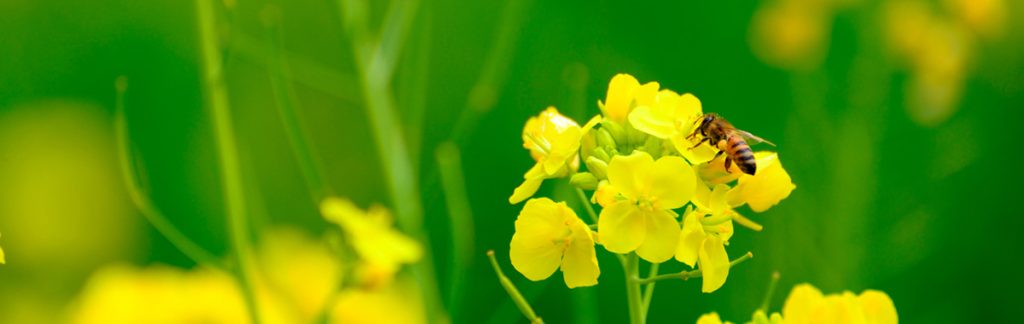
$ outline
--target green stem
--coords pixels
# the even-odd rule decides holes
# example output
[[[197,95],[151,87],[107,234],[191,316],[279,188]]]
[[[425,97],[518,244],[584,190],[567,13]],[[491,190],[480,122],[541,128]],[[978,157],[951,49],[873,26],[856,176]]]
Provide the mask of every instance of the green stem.
[[[128,140],[124,101],[124,94],[128,83],[124,77],[119,77],[116,84],[117,94],[115,122],[115,128],[119,160],[121,164],[122,179],[131,200],[142,215],[155,229],[188,258],[201,265],[223,270],[227,269],[221,259],[206,250],[190,239],[173,224],[152,202],[143,192],[140,187],[135,166]]]
[[[580,201],[587,213],[593,223],[596,224],[598,223],[598,216],[593,207],[589,199],[587,199],[585,192],[579,188],[574,188]]]
[[[474,247],[474,231],[472,213],[465,187],[465,180],[463,175],[459,148],[452,142],[446,142],[439,145],[436,151],[436,158],[449,213],[453,250],[451,259],[449,281],[451,286],[447,304],[449,312],[452,316],[457,316],[461,313],[458,308],[461,303],[465,289],[467,268],[471,264]],[[453,322],[459,322],[458,319],[453,318]]]
[[[653,297],[653,294],[656,282],[647,283],[644,292],[642,306],[642,313],[644,318],[646,318],[648,313],[649,306]],[[650,267],[648,277],[652,277],[657,276],[660,263],[652,263]]]
[[[767,313],[770,305],[771,300],[780,278],[780,273],[777,271],[772,273],[772,277],[759,310]]]
[[[676,273],[664,274],[646,278],[633,277],[634,281],[639,284],[649,284],[660,280],[675,279],[687,280],[691,278],[698,278],[702,276],[702,269],[696,269],[689,271],[684,271]],[[730,264],[730,268],[753,257],[752,252],[748,252],[740,257],[731,261]]]
[[[234,273],[243,291],[248,312],[253,323],[260,323],[253,285],[250,276],[254,268],[252,264],[250,234],[247,221],[246,204],[235,135],[232,124],[230,106],[223,73],[222,59],[218,44],[215,19],[215,9],[213,0],[196,0],[203,68],[203,81],[210,111],[212,124],[215,134],[221,171],[221,183],[225,194],[227,221],[229,226],[229,234],[236,266]]]
[[[272,53],[269,66],[270,78],[278,112],[291,148],[305,182],[315,204],[319,204],[321,200],[333,192],[323,179],[323,172],[311,149],[307,134],[303,130],[296,112],[296,99],[294,90],[291,86],[292,79],[289,65],[286,59],[282,31],[276,18],[267,22],[269,36],[272,46],[270,46]]]
[[[626,257],[626,261],[624,264],[624,270],[626,277],[625,283],[626,281],[627,300],[629,308],[630,320],[630,324],[643,324],[644,320],[642,312],[642,300],[640,288],[640,284],[638,281],[629,279],[638,276],[639,268],[639,259],[635,252]]]
[[[505,275],[501,269],[495,257],[493,249],[486,252],[489,260],[501,284],[516,305],[527,319],[532,323],[543,323],[542,319],[538,317],[527,301],[513,284]]]

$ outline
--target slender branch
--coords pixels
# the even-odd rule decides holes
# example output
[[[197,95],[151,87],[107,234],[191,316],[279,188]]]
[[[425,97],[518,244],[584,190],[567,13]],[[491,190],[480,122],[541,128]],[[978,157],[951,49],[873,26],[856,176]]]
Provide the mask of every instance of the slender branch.
[[[509,279],[505,275],[501,269],[495,257],[493,250],[488,250],[487,255],[492,266],[501,284],[506,291],[525,317],[532,323],[538,324],[544,322],[541,318],[537,316],[533,309],[522,295]]]
[[[696,270],[678,272],[678,273],[665,274],[647,278],[643,278],[633,277],[633,281],[642,284],[646,284],[661,280],[672,279],[676,279],[687,280],[691,278],[698,278],[702,276],[702,269],[694,269]],[[730,268],[753,257],[752,252],[748,252],[740,257],[731,261],[730,264]]]
[[[198,264],[212,268],[224,270],[226,266],[221,259],[203,248],[190,239],[173,224],[152,202],[141,190],[137,176],[135,164],[128,140],[128,133],[125,112],[124,96],[127,86],[127,80],[122,76],[116,80],[117,97],[116,104],[115,126],[118,154],[121,165],[122,178],[129,197],[139,211],[148,222],[177,249],[190,259]]]
[[[449,213],[453,250],[451,260],[449,281],[451,286],[448,301],[449,315],[459,316],[458,308],[461,304],[466,284],[465,275],[472,260],[474,236],[473,218],[465,187],[459,148],[452,142],[445,142],[438,146],[436,153],[436,158]],[[452,322],[460,322],[454,318]]]
[[[773,295],[778,283],[780,279],[780,273],[776,270],[772,275],[771,280],[768,287],[761,305],[758,309],[767,313]]]
[[[642,313],[644,318],[648,318],[647,317],[649,306],[653,297],[653,294],[656,282],[651,282],[647,284],[645,288],[642,303]],[[659,263],[652,263],[650,267],[648,277],[654,277],[658,275]]]
[[[583,205],[586,211],[592,222],[596,224],[598,221],[598,216],[593,207],[591,202],[587,199],[586,195],[583,190],[579,188],[575,188],[576,192],[581,204]]]
[[[231,119],[230,105],[224,78],[222,61],[216,29],[215,6],[213,0],[196,0],[198,26],[203,68],[203,82],[210,112],[212,126],[215,134],[221,174],[221,184],[224,191],[230,240],[233,250],[234,262],[239,266],[234,272],[241,286],[249,315],[254,323],[260,323],[253,283],[250,277],[253,273],[253,261],[249,226],[247,217],[246,202],[236,140]]]
[[[763,226],[738,213],[733,213],[732,218],[735,222],[743,226],[751,229],[755,231],[763,231]]]
[[[271,57],[268,69],[278,112],[291,148],[305,183],[316,205],[322,200],[333,192],[324,180],[323,169],[312,151],[308,136],[303,130],[296,112],[297,101],[294,90],[291,85],[292,78],[289,64],[285,56],[284,42],[280,22],[277,17],[272,17],[267,23],[267,34],[271,41]]]

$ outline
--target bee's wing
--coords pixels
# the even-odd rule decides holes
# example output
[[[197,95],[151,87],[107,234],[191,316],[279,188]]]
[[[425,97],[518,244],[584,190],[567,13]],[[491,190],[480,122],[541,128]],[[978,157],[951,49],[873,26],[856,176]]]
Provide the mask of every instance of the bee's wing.
[[[775,144],[769,141],[764,139],[745,131],[736,129],[736,133],[743,137],[747,141],[749,145],[754,145],[760,143],[764,143],[768,144],[772,146],[776,146]]]

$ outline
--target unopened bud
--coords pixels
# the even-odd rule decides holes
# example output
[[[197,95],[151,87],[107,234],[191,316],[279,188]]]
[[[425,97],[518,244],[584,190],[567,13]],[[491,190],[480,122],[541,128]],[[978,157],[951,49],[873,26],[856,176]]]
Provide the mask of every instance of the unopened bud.
[[[595,190],[598,184],[598,180],[592,173],[586,172],[582,172],[576,174],[571,177],[570,182],[573,185],[581,189],[588,190]]]

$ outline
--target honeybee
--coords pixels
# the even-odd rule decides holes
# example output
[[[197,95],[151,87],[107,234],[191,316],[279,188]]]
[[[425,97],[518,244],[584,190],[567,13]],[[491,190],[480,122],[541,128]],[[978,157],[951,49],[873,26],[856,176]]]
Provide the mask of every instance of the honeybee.
[[[694,148],[708,141],[719,150],[714,159],[725,153],[726,157],[724,164],[726,170],[728,171],[733,161],[742,172],[752,175],[756,173],[756,159],[749,145],[764,143],[775,146],[775,144],[742,130],[737,129],[730,123],[723,118],[714,113],[708,113],[701,117],[699,127],[686,138],[693,139],[699,133],[704,138],[693,147]]]

